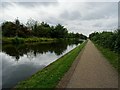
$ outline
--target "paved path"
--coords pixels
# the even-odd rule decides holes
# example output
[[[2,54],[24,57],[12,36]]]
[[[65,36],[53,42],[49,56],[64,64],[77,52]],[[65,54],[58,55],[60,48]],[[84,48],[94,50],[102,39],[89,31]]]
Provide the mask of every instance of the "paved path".
[[[97,49],[91,41],[89,40],[86,45],[80,58],[79,59],[78,63],[74,71],[74,72],[66,86],[66,88],[117,88],[118,86],[118,74],[117,72],[109,63]]]

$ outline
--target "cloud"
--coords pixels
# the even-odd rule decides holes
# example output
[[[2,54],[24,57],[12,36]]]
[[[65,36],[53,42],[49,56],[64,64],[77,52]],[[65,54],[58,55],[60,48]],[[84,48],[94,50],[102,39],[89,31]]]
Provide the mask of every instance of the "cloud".
[[[57,1],[55,2],[13,2],[15,3],[14,4],[25,7],[26,8],[34,7],[40,5],[38,6],[43,6],[54,5],[58,3]],[[8,6],[13,4],[13,3],[7,2],[3,2],[2,5],[4,7],[8,7]]]
[[[66,11],[63,12],[60,16],[60,18],[63,18],[69,20],[76,20],[80,18],[81,16],[79,12],[77,11],[73,11],[71,12],[66,10]]]
[[[119,0],[57,0],[58,1],[61,2],[119,2]],[[33,0],[2,0],[5,2],[33,2]],[[56,1],[56,0],[34,0],[34,2],[56,2]]]
[[[15,3],[21,6],[27,7],[28,8],[38,6],[43,6],[56,5],[58,4],[57,0],[56,2],[17,2]]]
[[[33,0],[35,1],[31,0],[4,0],[1,2],[56,2],[56,0]]]
[[[97,23],[92,26],[94,27],[102,27],[102,23]]]
[[[117,28],[118,18],[118,3],[116,2],[71,2],[65,1],[67,2],[62,2],[59,0],[58,1],[54,0],[54,2],[36,2],[30,3],[32,2],[4,2],[2,5],[3,11],[3,15],[0,15],[0,22],[2,22],[6,20],[10,21],[14,21],[15,18],[19,17],[20,21],[25,24],[29,18],[31,18],[40,22],[44,21],[47,22],[52,25],[55,25],[59,23],[64,25],[68,30],[70,32],[77,32],[82,33],[88,36],[91,32],[98,31],[115,29]]]

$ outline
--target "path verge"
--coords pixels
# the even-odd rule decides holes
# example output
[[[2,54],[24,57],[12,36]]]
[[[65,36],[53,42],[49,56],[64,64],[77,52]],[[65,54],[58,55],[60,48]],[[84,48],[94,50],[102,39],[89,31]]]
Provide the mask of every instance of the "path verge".
[[[33,75],[28,79],[17,84],[15,88],[17,89],[21,89],[22,88],[24,90],[24,89],[33,88],[55,88],[61,79],[67,71],[68,71],[76,57],[77,57],[79,53],[85,45],[85,42],[83,43],[75,48],[75,49],[72,50],[57,60],[49,65],[43,69],[39,71],[35,74]]]

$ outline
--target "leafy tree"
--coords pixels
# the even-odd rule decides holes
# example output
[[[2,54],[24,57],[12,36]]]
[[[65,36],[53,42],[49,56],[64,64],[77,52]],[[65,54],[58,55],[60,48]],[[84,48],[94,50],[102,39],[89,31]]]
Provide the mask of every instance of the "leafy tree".
[[[56,25],[52,32],[52,37],[57,38],[66,38],[67,36],[68,31],[66,30],[68,29],[64,28],[65,27],[60,24],[59,24],[57,25]]]
[[[2,24],[2,36],[12,37],[16,35],[16,31],[17,29],[16,25],[12,22],[8,22],[8,21]]]
[[[6,22],[2,24],[2,36],[9,37],[15,37],[16,35],[20,37],[27,37],[31,35],[31,33],[27,28],[27,27],[22,24],[19,23],[21,22],[17,19],[16,21],[15,19],[15,23],[11,22]]]
[[[2,35],[6,37],[14,37],[16,36],[25,38],[28,37],[40,37],[55,38],[77,38],[86,39],[87,37],[85,35],[77,33],[68,33],[68,31],[63,25],[59,24],[58,24],[55,26],[51,26],[47,23],[43,22],[42,23],[38,23],[38,22],[32,19],[29,19],[27,22],[26,26],[20,23],[21,22],[17,19],[16,18],[15,22],[8,22],[8,21],[3,23],[1,26],[2,26]]]

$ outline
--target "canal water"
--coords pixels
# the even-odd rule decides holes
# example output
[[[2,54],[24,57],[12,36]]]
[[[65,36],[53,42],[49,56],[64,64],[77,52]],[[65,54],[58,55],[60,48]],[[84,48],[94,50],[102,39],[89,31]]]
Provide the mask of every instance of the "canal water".
[[[10,44],[6,44],[2,45],[2,50],[0,52],[0,57],[2,57],[2,88],[10,88],[14,87],[17,83],[28,78],[35,73],[48,65],[53,62],[60,57],[74,48],[79,44],[79,42],[75,43],[77,42],[71,43],[65,42],[61,41],[63,42],[46,43],[42,44],[38,43],[29,43],[17,45]]]

